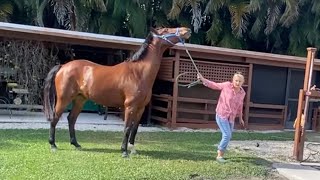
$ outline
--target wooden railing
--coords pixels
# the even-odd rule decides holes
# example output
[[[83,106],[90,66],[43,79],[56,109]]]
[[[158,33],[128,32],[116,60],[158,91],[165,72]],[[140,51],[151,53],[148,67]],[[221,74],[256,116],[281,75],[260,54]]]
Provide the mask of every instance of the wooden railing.
[[[19,110],[32,111],[43,111],[43,106],[41,105],[37,105],[21,104],[0,104],[0,109],[4,109],[8,110],[10,114],[10,118],[11,118],[13,113],[12,112],[13,110],[17,110],[21,111]]]
[[[164,94],[159,95],[153,94],[152,99],[151,116],[151,120],[159,121],[160,122],[166,124],[171,122],[172,104],[172,96]],[[167,115],[163,117],[164,116],[157,115],[160,113],[154,112],[156,113],[152,113],[155,111],[162,112]],[[156,105],[158,101],[166,105],[163,106],[157,105]]]
[[[249,115],[249,119],[252,118],[260,118],[277,120],[280,123],[276,124],[272,124],[272,125],[279,126],[279,128],[284,128],[284,121],[286,120],[287,110],[287,106],[283,105],[264,104],[250,102],[249,107],[250,105]],[[253,108],[257,110],[261,110],[260,112],[258,111],[254,111]],[[250,123],[253,124],[260,124],[258,123]],[[275,111],[277,112],[272,112]]]
[[[312,130],[319,132],[320,130],[320,107],[315,108],[313,109],[312,124]]]
[[[189,118],[181,117],[177,116],[177,118],[176,122],[179,123],[188,123],[205,124],[209,123],[210,119],[206,118],[210,115],[215,115],[215,109],[217,102],[216,100],[211,100],[195,98],[183,97],[178,97],[178,104],[177,113],[184,113],[197,114],[202,115],[202,118],[198,119],[193,118]],[[195,105],[197,104],[200,105],[200,104],[204,105],[204,109],[200,109],[189,108],[183,107],[183,103],[191,103]],[[211,106],[210,110],[209,107],[209,106]]]

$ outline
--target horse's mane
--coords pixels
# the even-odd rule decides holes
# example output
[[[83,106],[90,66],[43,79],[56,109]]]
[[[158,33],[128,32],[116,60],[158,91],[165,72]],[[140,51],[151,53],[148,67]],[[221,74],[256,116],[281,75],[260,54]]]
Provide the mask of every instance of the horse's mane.
[[[148,45],[152,42],[153,38],[153,36],[151,32],[150,32],[146,38],[144,42],[141,46],[139,50],[131,57],[128,59],[127,60],[127,61],[134,62],[138,61],[144,58],[146,55],[148,51]]]

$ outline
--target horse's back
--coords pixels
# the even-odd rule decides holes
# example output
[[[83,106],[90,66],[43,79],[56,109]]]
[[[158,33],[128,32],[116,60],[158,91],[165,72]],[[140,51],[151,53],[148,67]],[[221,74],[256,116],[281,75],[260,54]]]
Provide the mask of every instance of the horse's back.
[[[62,66],[63,67],[67,67],[80,68],[85,66],[89,66],[94,67],[103,66],[101,65],[88,60],[82,59],[78,59],[80,60],[74,60],[67,63]]]
[[[79,94],[83,95],[86,99],[90,99],[100,104],[108,106],[122,106],[124,99],[122,92],[121,86],[119,86],[119,82],[125,68],[124,64],[120,64],[113,66],[108,66],[102,65],[86,60],[75,60],[68,63],[64,64],[59,72],[58,72],[56,80],[56,84],[63,84],[59,88],[64,92],[70,91],[67,96],[75,96]]]

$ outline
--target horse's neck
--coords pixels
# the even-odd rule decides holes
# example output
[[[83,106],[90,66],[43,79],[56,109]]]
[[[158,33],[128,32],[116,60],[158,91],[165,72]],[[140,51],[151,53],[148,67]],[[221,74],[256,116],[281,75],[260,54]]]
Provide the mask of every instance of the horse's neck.
[[[148,51],[148,53],[144,60],[142,62],[144,63],[143,68],[144,73],[143,74],[145,78],[149,80],[150,85],[153,85],[154,82],[159,70],[163,53],[164,52],[166,48],[161,47],[156,45],[150,45]]]

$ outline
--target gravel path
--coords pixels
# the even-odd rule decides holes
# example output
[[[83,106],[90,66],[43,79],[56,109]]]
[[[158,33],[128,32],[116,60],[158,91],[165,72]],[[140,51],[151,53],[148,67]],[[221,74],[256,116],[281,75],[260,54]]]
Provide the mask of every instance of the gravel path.
[[[273,162],[295,162],[294,158],[293,157],[293,148],[294,142],[292,141],[232,141],[230,144],[229,148],[234,150],[243,152],[244,151],[246,152],[265,159],[269,160]],[[303,159],[308,161],[309,162],[320,162],[320,153],[319,155],[320,147],[320,143],[309,142],[305,142],[304,154],[304,158]],[[257,143],[259,143],[259,147],[257,147]]]

